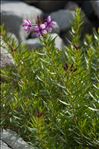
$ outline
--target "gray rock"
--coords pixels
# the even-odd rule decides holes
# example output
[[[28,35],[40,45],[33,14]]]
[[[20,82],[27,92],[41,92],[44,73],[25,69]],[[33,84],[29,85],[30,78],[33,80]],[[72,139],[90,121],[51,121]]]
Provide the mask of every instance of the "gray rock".
[[[17,133],[8,129],[7,130],[3,130],[3,132],[1,132],[1,140],[5,142],[7,144],[13,149],[35,149],[28,144],[20,137],[17,135]]]
[[[33,38],[35,39],[30,39],[23,41],[23,44],[28,45],[26,46],[30,49],[28,50],[35,50],[43,48],[43,47],[42,43],[41,43],[39,38]],[[59,35],[55,33],[51,33],[50,36],[53,40],[55,37],[55,47],[60,50],[61,49],[65,46],[64,45],[63,41],[59,36]]]
[[[57,21],[56,24],[53,29],[52,32],[52,33],[56,33],[59,34],[60,33],[60,29],[58,23],[57,25]]]
[[[99,0],[94,0],[92,1],[91,2],[92,6],[95,12],[99,19]]]
[[[54,21],[56,21],[60,28],[60,31],[64,31],[67,30],[71,27],[71,23],[72,24],[75,17],[75,12],[74,11],[66,10],[60,10],[55,12],[54,12],[50,14],[50,15]]]
[[[1,140],[0,141],[0,149],[12,149],[8,147],[8,145]]]
[[[1,39],[3,38],[0,38],[1,47],[0,50],[0,68],[3,68],[7,66],[14,66],[15,64],[15,63],[10,53],[8,52],[6,43]]]
[[[71,1],[67,2],[67,3],[65,7],[65,9],[70,10],[76,10],[79,6],[74,2]]]
[[[87,17],[91,17],[91,16],[93,13],[93,8],[91,4],[91,1],[90,0],[86,1],[88,0],[84,1],[83,0],[82,7],[81,5],[82,9],[86,15]]]
[[[52,33],[51,36],[52,39],[56,38],[55,39],[55,46],[58,50],[62,50],[60,49],[64,48],[64,44],[63,41],[59,35],[55,33]]]
[[[55,1],[55,0],[54,1],[50,0],[39,0],[38,7],[44,11],[46,12],[50,12],[55,11],[64,7],[64,5],[66,2],[66,0],[59,1]]]
[[[33,50],[42,48],[42,46],[40,42],[39,38],[33,38],[35,39],[30,39],[23,41],[23,44],[28,45],[26,46],[30,49],[28,50]]]
[[[31,19],[31,20],[35,25],[37,17],[38,16],[40,16],[44,13],[41,10],[33,6],[31,6],[27,4],[26,4],[23,2],[15,1],[17,2],[10,2],[6,1],[8,2],[2,2],[1,5],[1,16],[2,16],[1,20],[1,24],[5,23],[4,24],[6,28],[7,28],[8,32],[14,33],[16,36],[20,41],[25,39],[28,35],[27,33],[26,35],[22,27],[23,19]]]

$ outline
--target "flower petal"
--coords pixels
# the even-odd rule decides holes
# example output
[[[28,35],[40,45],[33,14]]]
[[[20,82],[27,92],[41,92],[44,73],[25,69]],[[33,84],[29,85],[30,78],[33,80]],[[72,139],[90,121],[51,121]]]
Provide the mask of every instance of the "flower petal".
[[[51,16],[48,16],[47,18],[47,22],[51,22],[52,21]]]
[[[39,27],[37,26],[35,26],[34,29],[35,32],[39,32]]]
[[[33,24],[32,23],[29,19],[28,22],[29,24]]]
[[[47,34],[47,30],[42,30],[42,34]]]
[[[40,27],[41,29],[45,29],[46,28],[45,24],[41,24]]]
[[[53,21],[50,23],[55,26],[57,24],[55,23],[57,22]]]
[[[48,30],[48,32],[52,32],[52,27],[49,27]]]

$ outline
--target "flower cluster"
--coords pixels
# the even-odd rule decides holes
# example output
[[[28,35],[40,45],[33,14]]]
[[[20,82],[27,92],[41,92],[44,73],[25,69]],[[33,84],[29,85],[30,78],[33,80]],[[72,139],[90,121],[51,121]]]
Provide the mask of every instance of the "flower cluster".
[[[34,26],[30,20],[26,20],[26,18],[23,23],[24,30],[27,32],[34,32],[38,38],[39,37],[42,36],[52,31],[53,27],[54,28],[56,24],[56,22],[52,20],[51,16],[48,16],[44,23],[40,24],[35,24]]]

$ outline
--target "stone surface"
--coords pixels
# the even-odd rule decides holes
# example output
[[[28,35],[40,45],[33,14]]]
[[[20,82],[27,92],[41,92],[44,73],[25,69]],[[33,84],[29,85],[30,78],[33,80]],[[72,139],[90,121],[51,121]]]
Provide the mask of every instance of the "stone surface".
[[[33,50],[42,48],[42,46],[39,39],[37,38],[33,38],[35,39],[28,39],[22,42],[25,44],[25,46],[26,44],[30,51],[31,50],[33,49]]]
[[[56,33],[59,34],[60,33],[60,29],[58,24],[56,22],[56,24],[53,29],[52,32],[52,33]]]
[[[57,11],[56,10],[64,8],[64,4],[66,3],[66,0],[61,0],[63,1],[59,0],[61,1],[57,0],[59,1],[55,0],[57,1],[53,0],[55,1],[49,0],[39,0],[38,7],[44,11],[47,12]]]
[[[92,14],[93,16],[93,9],[90,1],[89,0],[87,1],[88,0],[84,1],[81,5],[82,10],[83,10],[87,17],[91,17]]]
[[[70,10],[75,10],[80,6],[76,5],[78,4],[72,1],[68,1],[65,7],[65,9]]]
[[[10,149],[12,148],[8,147],[8,145],[1,140],[0,141],[0,149]]]
[[[54,12],[50,14],[53,20],[56,21],[59,26],[60,30],[60,31],[64,31],[69,29],[71,27],[71,23],[72,24],[75,17],[75,12],[74,11],[66,10],[60,10],[55,12]]]
[[[2,131],[0,132],[1,138],[2,141],[6,143],[4,144],[6,144],[12,148],[10,149],[35,149],[28,144],[20,137],[17,135],[17,133],[8,129],[7,130],[3,130],[3,133]]]
[[[43,46],[40,41],[39,38],[31,38],[33,39],[29,39],[22,42],[26,45],[28,45],[26,46],[30,49],[28,50],[34,50],[43,48]],[[55,37],[55,47],[60,50],[61,49],[65,46],[64,45],[62,38],[61,40],[61,36],[60,38],[59,35],[55,33],[51,33],[50,35],[53,40]]]
[[[1,46],[0,51],[0,68],[3,68],[7,66],[14,66],[15,64],[15,63],[11,55],[8,51],[6,43],[3,41],[1,37],[0,38],[0,42]]]
[[[55,37],[55,46],[58,50],[62,50],[60,49],[64,48],[64,44],[63,41],[59,35],[55,33],[52,33],[51,36],[53,40]]]
[[[94,0],[92,1],[91,2],[92,6],[95,12],[98,17],[99,20],[99,0]]]
[[[1,17],[2,15],[1,21],[1,25],[3,22],[6,28],[7,28],[8,32],[14,33],[16,36],[20,41],[25,39],[28,35],[27,33],[26,35],[22,27],[23,19],[31,19],[33,23],[36,23],[37,16],[42,16],[43,12],[39,9],[35,7],[29,5],[23,2],[15,1],[17,2],[2,2],[1,5]]]

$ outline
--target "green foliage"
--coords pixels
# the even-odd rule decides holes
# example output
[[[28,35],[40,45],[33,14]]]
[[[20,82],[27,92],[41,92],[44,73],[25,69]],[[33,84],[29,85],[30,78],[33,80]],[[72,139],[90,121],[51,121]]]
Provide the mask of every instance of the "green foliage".
[[[29,51],[23,44],[17,47],[15,41],[11,42],[10,47],[8,43],[9,52],[11,53],[16,63],[15,67],[5,68],[1,70],[1,77],[5,78],[5,82],[1,83],[1,127],[5,128],[9,128],[17,132],[26,140],[31,143],[36,147],[40,149],[94,149],[99,149],[99,34],[94,29],[93,35],[86,35],[83,41],[81,41],[80,36],[81,28],[83,24],[80,10],[77,10],[76,15],[76,19],[71,30],[72,39],[70,45],[66,46],[63,50],[59,51],[54,47],[54,41],[49,36],[41,40],[44,46],[41,50]],[[2,28],[2,35],[3,39],[7,44],[8,38],[6,33]]]

